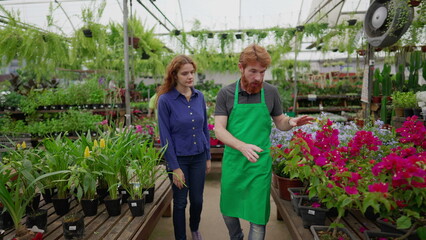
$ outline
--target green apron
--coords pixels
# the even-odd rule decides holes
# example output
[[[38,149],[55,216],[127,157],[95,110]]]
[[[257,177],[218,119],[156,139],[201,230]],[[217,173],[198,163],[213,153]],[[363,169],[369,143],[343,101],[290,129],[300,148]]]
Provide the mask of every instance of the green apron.
[[[269,111],[264,99],[264,89],[261,90],[261,103],[253,104],[239,104],[238,99],[239,85],[240,81],[238,81],[236,86],[233,109],[229,117],[227,125],[227,130],[236,138],[246,143],[255,145],[263,149],[263,152],[257,153],[260,157],[256,163],[250,162],[241,152],[225,145],[222,163],[221,194],[220,208],[223,215],[233,217],[241,218],[253,223],[265,226],[269,219],[270,213],[270,194],[272,159],[270,155],[270,143],[271,119]]]

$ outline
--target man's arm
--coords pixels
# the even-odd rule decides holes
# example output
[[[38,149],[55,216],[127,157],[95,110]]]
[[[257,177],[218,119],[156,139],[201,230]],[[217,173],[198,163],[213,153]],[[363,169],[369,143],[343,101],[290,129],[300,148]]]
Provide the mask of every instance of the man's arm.
[[[215,129],[214,129],[217,140],[218,139],[228,146],[233,148],[239,151],[251,162],[256,162],[259,157],[257,153],[255,152],[262,152],[263,150],[257,146],[255,145],[245,143],[234,137],[226,128],[227,126],[228,116],[224,116],[220,115],[219,116],[215,116]]]
[[[304,115],[303,116],[294,118],[286,116],[283,114],[282,114],[278,116],[272,117],[275,124],[278,129],[283,131],[287,131],[293,128],[294,127],[312,123],[313,120],[315,120],[315,118]]]

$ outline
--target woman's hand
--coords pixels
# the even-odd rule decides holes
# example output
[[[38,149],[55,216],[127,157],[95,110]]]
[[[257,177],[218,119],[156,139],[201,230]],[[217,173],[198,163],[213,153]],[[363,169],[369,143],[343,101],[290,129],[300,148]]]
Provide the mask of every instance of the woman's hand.
[[[211,160],[207,160],[206,163],[206,174],[208,174],[211,170]]]
[[[180,168],[176,168],[178,169],[173,170],[173,183],[180,189],[182,189],[184,186],[185,181],[185,177],[183,172]]]

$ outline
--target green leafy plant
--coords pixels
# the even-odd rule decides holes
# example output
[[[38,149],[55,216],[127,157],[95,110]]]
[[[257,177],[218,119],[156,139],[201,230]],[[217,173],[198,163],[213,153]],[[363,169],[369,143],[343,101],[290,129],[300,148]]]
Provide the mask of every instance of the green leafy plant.
[[[155,180],[163,174],[165,174],[165,169],[159,166],[163,155],[167,146],[165,146],[160,149],[158,149],[154,146],[152,141],[144,141],[141,145],[134,147],[131,151],[131,160],[129,164],[128,171],[129,181],[133,181],[127,187],[126,189],[129,193],[132,199],[139,199],[143,197],[143,190],[155,186]]]

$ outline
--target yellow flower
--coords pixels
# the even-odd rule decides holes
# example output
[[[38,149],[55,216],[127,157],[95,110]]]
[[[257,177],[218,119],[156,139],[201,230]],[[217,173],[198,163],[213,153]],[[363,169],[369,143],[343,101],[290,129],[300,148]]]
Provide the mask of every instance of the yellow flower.
[[[105,148],[106,146],[105,140],[103,139],[101,139],[100,142],[100,146],[101,148]]]
[[[90,150],[88,146],[86,146],[84,153],[84,157],[86,158],[90,157]]]
[[[26,147],[26,142],[24,140],[21,145],[21,146],[24,150]]]
[[[22,148],[21,147],[21,144],[17,144],[16,147],[18,149]]]
[[[94,140],[94,148],[97,147],[99,147],[98,142],[97,140]]]

